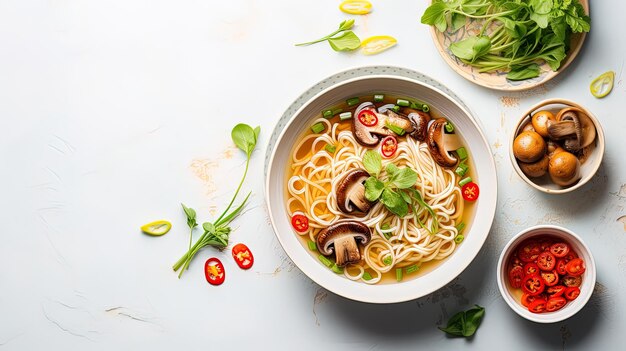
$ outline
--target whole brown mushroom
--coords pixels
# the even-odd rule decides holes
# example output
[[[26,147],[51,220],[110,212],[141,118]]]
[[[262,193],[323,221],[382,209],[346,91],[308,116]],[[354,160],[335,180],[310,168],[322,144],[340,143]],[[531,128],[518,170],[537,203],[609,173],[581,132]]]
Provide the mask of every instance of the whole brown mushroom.
[[[577,157],[570,153],[565,151],[563,151],[553,155],[549,163],[549,173],[552,180],[555,184],[562,186],[568,186],[573,184],[578,181],[581,175],[580,170],[580,163]]]
[[[546,144],[543,138],[536,132],[526,131],[519,134],[514,140],[513,149],[514,156],[520,161],[528,163],[534,163],[543,157],[546,152]]]
[[[544,175],[548,172],[549,163],[550,159],[546,153],[543,158],[536,162],[530,163],[518,162],[518,164],[523,173],[530,177],[540,177]]]
[[[555,117],[551,112],[546,110],[542,110],[535,113],[532,117],[532,125],[534,129],[537,133],[543,137],[548,137],[548,128],[551,122],[557,121]]]

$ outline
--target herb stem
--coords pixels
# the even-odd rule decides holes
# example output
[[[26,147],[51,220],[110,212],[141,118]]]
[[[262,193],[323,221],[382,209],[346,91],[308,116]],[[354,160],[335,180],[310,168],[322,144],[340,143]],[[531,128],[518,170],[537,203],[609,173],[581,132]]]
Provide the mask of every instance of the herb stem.
[[[217,226],[221,219],[225,216],[232,206],[242,186],[247,174],[249,166],[250,160],[250,156],[248,155],[244,172],[242,179],[238,186],[234,195],[226,209],[218,218],[214,223]]]

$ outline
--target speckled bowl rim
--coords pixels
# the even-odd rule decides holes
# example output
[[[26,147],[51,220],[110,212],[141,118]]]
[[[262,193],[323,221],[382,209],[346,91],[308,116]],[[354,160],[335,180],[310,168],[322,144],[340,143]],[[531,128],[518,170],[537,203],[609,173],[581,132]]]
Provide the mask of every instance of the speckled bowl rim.
[[[604,156],[605,148],[605,137],[603,129],[597,117],[589,110],[583,106],[573,101],[560,98],[552,98],[541,101],[529,108],[522,116],[516,125],[509,140],[509,154],[512,165],[518,175],[529,185],[538,190],[548,194],[563,194],[571,192],[583,186],[587,183],[594,177],[601,165]],[[592,121],[596,129],[597,136],[596,147],[593,152],[599,154],[596,162],[593,166],[590,173],[584,177],[580,179],[577,183],[572,186],[561,189],[552,189],[541,186],[525,175],[522,171],[513,153],[513,142],[522,124],[535,112],[542,107],[548,105],[567,105],[581,109]]]
[[[582,238],[570,230],[556,225],[538,225],[523,230],[510,239],[503,249],[500,255],[497,266],[496,278],[499,290],[502,297],[510,308],[522,317],[528,320],[539,323],[555,323],[568,319],[580,311],[586,304],[592,296],[596,281],[596,265],[591,251]],[[532,313],[525,308],[518,302],[513,300],[504,281],[506,274],[505,269],[506,261],[514,248],[525,239],[543,234],[548,235],[556,235],[555,232],[559,232],[563,235],[567,237],[569,242],[573,242],[580,252],[580,256],[584,256],[586,269],[580,289],[581,291],[579,297],[558,311],[539,314]]]
[[[275,145],[282,137],[286,128],[293,122],[296,115],[316,98],[335,87],[374,76],[373,78],[397,78],[424,86],[436,92],[457,106],[468,120],[476,127],[477,138],[482,141],[488,156],[485,161],[488,165],[484,175],[493,183],[497,184],[497,177],[495,163],[491,150],[479,121],[475,119],[465,104],[454,94],[438,82],[429,77],[417,72],[402,68],[389,66],[375,66],[350,69],[332,76],[314,86],[299,97],[288,109],[280,119],[270,139],[266,153],[265,182],[265,198],[269,213],[271,223],[277,239],[292,261],[294,260],[278,232],[278,224],[274,218],[269,195],[270,189],[270,182],[268,178],[269,167],[276,151]],[[489,191],[478,227],[469,229],[479,235],[476,241],[472,241],[464,255],[467,261],[458,266],[450,266],[452,272],[444,277],[439,276],[425,288],[421,288],[416,291],[409,286],[401,285],[378,285],[372,286],[344,280],[352,285],[347,293],[338,287],[346,288],[343,281],[339,283],[329,281],[334,275],[321,275],[311,269],[308,259],[304,265],[308,273],[296,264],[299,269],[312,280],[332,292],[349,299],[362,302],[383,304],[388,303],[397,303],[416,299],[436,291],[451,281],[465,270],[478,254],[489,234],[494,219],[497,206],[497,185]],[[300,260],[300,254],[292,253]],[[381,290],[367,290],[374,287]],[[360,286],[365,288],[356,288]]]

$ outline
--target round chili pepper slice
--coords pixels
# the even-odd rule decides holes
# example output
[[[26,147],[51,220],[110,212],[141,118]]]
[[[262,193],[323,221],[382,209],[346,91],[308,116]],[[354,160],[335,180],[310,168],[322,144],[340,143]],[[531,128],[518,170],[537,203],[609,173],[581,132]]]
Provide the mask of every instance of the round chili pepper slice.
[[[537,241],[530,239],[532,240],[527,240],[522,243],[519,248],[518,253],[518,257],[524,262],[531,262],[535,261],[541,252],[541,247]]]
[[[569,287],[565,290],[564,295],[566,299],[571,301],[577,298],[580,294],[580,289],[577,287]]]
[[[291,221],[292,225],[296,231],[301,232],[306,232],[309,228],[309,221],[307,217],[303,214],[299,212],[297,212],[292,216]]]
[[[545,296],[545,294],[534,295],[530,295],[526,293],[523,293],[521,300],[522,305],[525,307],[527,307],[536,300],[541,299],[547,300],[547,296]]]
[[[361,110],[358,115],[358,120],[364,125],[369,127],[374,126],[378,124],[378,117],[377,117],[375,112],[371,110],[365,109]]]
[[[538,299],[529,304],[528,309],[530,312],[535,313],[542,313],[546,311],[547,305],[547,301],[544,299]]]
[[[509,272],[509,281],[512,287],[515,288],[521,288],[522,282],[523,276],[524,278],[524,273],[522,267],[520,266],[513,266]]]
[[[578,276],[582,275],[585,271],[586,270],[584,262],[581,258],[575,258],[567,263],[565,267],[565,269],[569,275],[574,276]]]
[[[570,276],[568,275],[562,278],[562,280],[563,284],[567,287],[577,287],[581,285],[582,281],[582,277],[580,276]]]
[[[524,276],[535,274],[540,272],[539,267],[534,263],[528,263],[524,265],[523,269],[524,273]]]
[[[473,182],[469,182],[463,186],[461,190],[463,198],[467,201],[468,201],[472,202],[477,200],[479,196],[480,192],[480,190],[477,184]]]
[[[252,253],[246,245],[242,243],[238,243],[233,247],[232,251],[232,255],[235,261],[239,267],[243,269],[247,269],[251,268],[254,262],[254,258]]]
[[[556,260],[555,256],[551,253],[546,251],[542,251],[539,255],[537,259],[537,264],[540,269],[546,271],[552,271],[554,268],[556,264]]]
[[[543,292],[545,287],[545,283],[539,274],[533,274],[531,275],[527,275],[522,281],[522,290],[530,295],[537,295]]]
[[[204,266],[206,280],[213,285],[221,285],[224,281],[226,276],[224,267],[222,263],[219,259],[213,257],[208,259],[205,263],[205,268]]]
[[[550,287],[555,285],[558,284],[559,280],[559,276],[555,269],[552,271],[542,271],[541,270],[540,275],[544,282],[546,286]]]
[[[546,305],[546,311],[551,312],[559,310],[567,304],[567,300],[564,297],[560,296],[556,296],[554,297],[550,297],[547,302]]]
[[[562,296],[564,293],[566,289],[566,286],[562,285],[554,285],[556,286],[551,286],[546,289],[546,293],[547,293],[549,297],[553,297]]]
[[[382,140],[381,147],[381,152],[384,157],[389,158],[393,156],[397,150],[398,146],[398,143],[396,138],[392,136],[387,136]]]
[[[550,251],[555,257],[560,258],[564,257],[570,252],[570,248],[569,245],[563,242],[559,242],[554,244],[550,247]]]
[[[558,259],[555,268],[556,270],[559,275],[566,275],[567,273],[565,269],[566,263],[567,262],[563,259]]]

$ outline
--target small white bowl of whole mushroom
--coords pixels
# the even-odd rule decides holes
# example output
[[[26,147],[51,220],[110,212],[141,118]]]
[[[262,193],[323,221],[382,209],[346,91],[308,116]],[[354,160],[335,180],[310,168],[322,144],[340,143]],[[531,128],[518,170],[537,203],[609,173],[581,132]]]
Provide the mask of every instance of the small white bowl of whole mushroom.
[[[565,99],[549,99],[541,102],[529,109],[515,128],[510,148],[510,156],[514,168],[521,178],[535,188],[546,193],[555,194],[567,193],[581,187],[593,177],[601,164],[604,152],[604,134],[602,128],[597,119],[590,111],[576,103]]]

